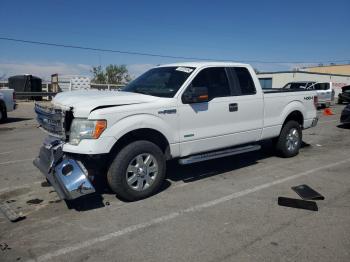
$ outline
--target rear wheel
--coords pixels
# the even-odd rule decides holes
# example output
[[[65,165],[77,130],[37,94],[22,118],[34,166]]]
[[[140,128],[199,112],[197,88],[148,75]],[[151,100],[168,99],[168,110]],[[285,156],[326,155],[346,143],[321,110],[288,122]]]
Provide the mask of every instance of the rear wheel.
[[[298,154],[301,146],[302,140],[302,132],[301,127],[299,123],[293,120],[291,120],[286,123],[283,127],[279,136],[276,142],[276,149],[278,154],[282,157],[289,158],[287,157],[292,157]]]
[[[139,200],[151,196],[159,190],[165,178],[166,163],[164,155],[161,149],[153,143],[148,141],[135,141],[125,147],[117,154],[110,167],[107,174],[107,180],[110,187],[122,200],[133,201]]]

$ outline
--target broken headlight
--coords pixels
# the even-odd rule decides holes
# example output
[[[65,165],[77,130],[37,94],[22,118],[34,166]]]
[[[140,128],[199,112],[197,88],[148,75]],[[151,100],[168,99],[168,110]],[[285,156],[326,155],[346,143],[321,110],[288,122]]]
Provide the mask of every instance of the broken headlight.
[[[92,120],[77,118],[75,118],[72,123],[70,128],[69,143],[73,145],[78,145],[82,139],[98,139],[107,126],[107,121],[105,120]]]

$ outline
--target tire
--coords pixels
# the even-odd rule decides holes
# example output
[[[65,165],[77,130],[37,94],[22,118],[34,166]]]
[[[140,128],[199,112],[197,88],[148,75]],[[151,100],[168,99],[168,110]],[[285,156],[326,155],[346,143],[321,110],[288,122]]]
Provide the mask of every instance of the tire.
[[[342,104],[343,103],[342,99],[339,99],[338,97],[338,104]]]
[[[5,107],[4,109],[4,107],[0,105],[0,123],[4,123],[7,119],[7,112]]]
[[[141,140],[133,142],[121,149],[114,159],[107,173],[107,180],[108,184],[114,193],[122,200],[131,201],[135,201],[149,197],[159,191],[165,179],[166,169],[166,162],[165,157],[161,149],[153,143],[148,141]]]
[[[282,128],[281,132],[276,142],[276,150],[279,156],[286,158],[292,157],[297,155],[301,146],[302,142],[302,132],[301,127],[299,123],[293,120],[286,122],[285,124]]]

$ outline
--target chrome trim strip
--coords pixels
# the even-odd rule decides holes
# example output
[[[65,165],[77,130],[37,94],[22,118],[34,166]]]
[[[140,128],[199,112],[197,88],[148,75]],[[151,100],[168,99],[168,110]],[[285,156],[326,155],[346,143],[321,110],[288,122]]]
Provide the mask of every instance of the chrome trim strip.
[[[243,147],[228,149],[206,153],[190,156],[186,158],[179,159],[179,164],[184,165],[190,164],[203,161],[229,156],[258,150],[262,147],[259,145],[249,145]]]

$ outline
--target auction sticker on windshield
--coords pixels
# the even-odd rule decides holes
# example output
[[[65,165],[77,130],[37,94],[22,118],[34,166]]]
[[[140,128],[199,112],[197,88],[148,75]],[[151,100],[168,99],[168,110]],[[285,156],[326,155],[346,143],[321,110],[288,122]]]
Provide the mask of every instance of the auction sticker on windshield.
[[[179,67],[175,69],[178,71],[179,71],[187,73],[190,73],[194,70],[191,68],[183,67]]]

